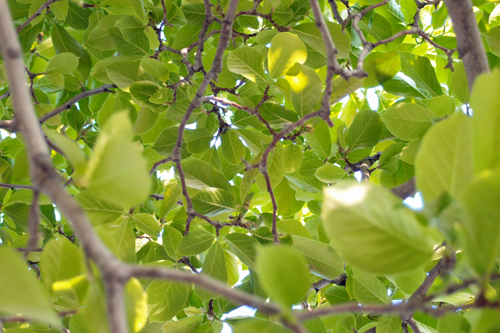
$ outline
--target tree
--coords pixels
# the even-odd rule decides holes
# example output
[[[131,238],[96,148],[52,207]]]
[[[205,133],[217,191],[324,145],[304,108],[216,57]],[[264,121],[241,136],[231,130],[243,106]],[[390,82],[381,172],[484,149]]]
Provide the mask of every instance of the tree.
[[[2,139],[0,143],[0,268],[0,321],[5,332],[221,332],[223,315],[243,305],[258,309],[254,317],[225,320],[235,332],[494,332],[499,330],[500,180],[500,111],[500,72],[492,70],[500,62],[500,5],[486,0],[328,0],[138,1],[0,0],[0,100]],[[401,202],[419,191],[423,196],[424,208],[415,212]]]

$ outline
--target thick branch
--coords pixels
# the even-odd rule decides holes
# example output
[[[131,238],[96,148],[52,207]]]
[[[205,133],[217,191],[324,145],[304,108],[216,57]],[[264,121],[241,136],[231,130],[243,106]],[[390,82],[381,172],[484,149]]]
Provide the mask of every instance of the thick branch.
[[[38,205],[39,199],[39,191],[34,191],[33,196],[28,217],[28,230],[29,239],[26,246],[24,254],[25,259],[29,254],[29,253],[38,247],[39,237],[38,233],[38,229],[40,221],[40,214]]]
[[[484,47],[481,38],[471,0],[444,0],[453,24],[453,28],[456,36],[458,53],[464,64],[465,69],[469,86],[471,90],[474,82],[478,74],[485,72],[489,72],[489,66]]]
[[[80,241],[87,256],[93,259],[101,271],[102,275],[114,274],[115,278],[122,272],[116,268],[121,264],[95,234],[83,211],[73,198],[65,191],[58,173],[54,170],[43,135],[32,105],[26,82],[22,53],[14,28],[8,5],[6,0],[0,0],[0,41],[14,107],[16,120],[25,140],[29,159],[31,179],[35,188],[40,192],[46,193],[58,207],[58,208],[71,222],[75,232]],[[110,327],[112,333],[121,333],[122,324],[117,329]]]

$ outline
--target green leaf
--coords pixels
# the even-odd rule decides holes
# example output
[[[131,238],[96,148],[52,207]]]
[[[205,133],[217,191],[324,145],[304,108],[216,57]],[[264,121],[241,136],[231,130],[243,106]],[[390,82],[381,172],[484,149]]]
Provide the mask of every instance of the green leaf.
[[[400,52],[401,62],[401,68],[402,72],[413,80],[417,87],[426,91],[432,96],[442,95],[442,89],[437,79],[435,71],[429,59],[428,58],[404,52]]]
[[[298,63],[292,66],[285,77],[290,86],[292,104],[296,112],[302,117],[315,111],[317,103],[321,97],[321,93],[323,85],[317,73],[312,69]]]
[[[303,151],[300,145],[292,144],[290,144],[285,147],[283,155],[284,162],[284,166],[286,171],[286,173],[291,173],[295,171],[299,168],[302,163],[303,155]]]
[[[147,56],[150,46],[149,41],[144,32],[140,32],[136,35],[129,41],[126,40],[122,34],[121,30],[117,27],[113,27],[108,29],[110,37],[118,52],[123,55],[136,55]]]
[[[132,84],[129,89],[131,96],[132,94],[133,101],[141,106],[148,107],[153,107],[158,106],[150,101],[153,96],[162,88],[155,83],[148,81],[140,81]]]
[[[232,330],[233,333],[251,333],[255,332],[270,333],[270,332],[277,333],[290,333],[291,331],[271,321],[266,320],[258,318],[249,318],[251,319],[244,320],[233,327]]]
[[[53,284],[58,281],[68,280],[82,273],[81,265],[82,263],[82,259],[77,247],[66,238],[61,236],[57,239],[52,239],[44,246],[40,261],[40,270],[45,283],[50,291],[53,292]]]
[[[393,275],[387,278],[396,285],[403,293],[407,295],[411,295],[420,287],[427,275],[423,268],[418,268],[418,269]]]
[[[399,314],[387,314],[382,316],[381,316],[378,322],[376,327],[377,333],[399,333],[401,330],[402,321]]]
[[[184,236],[177,246],[177,251],[180,255],[185,256],[190,256],[199,254],[203,252],[209,248],[213,242],[214,236],[210,233],[203,229],[198,229],[194,230],[191,230],[188,235]]]
[[[162,244],[166,251],[169,256],[178,260],[183,256],[178,253],[177,248],[179,244],[183,238],[183,236],[180,231],[170,226],[165,226],[162,236]]]
[[[235,50],[230,53],[227,59],[227,68],[233,73],[241,75],[251,81],[257,83],[261,87],[265,88],[267,84],[267,80],[264,75],[263,62],[263,57],[261,53],[256,49],[251,47],[244,46]]]
[[[184,137],[186,141],[187,145],[187,151],[192,154],[197,154],[202,153],[206,151],[210,148],[210,143],[214,138],[214,134],[210,132],[205,128],[199,128],[194,130],[186,130],[184,133]]]
[[[111,204],[97,197],[92,193],[88,191],[83,191],[75,196],[75,200],[81,205],[85,212],[88,217],[94,226],[101,225],[110,222],[114,221],[125,213],[124,209],[117,205]]]
[[[422,137],[429,127],[431,127],[433,118],[438,120],[439,116],[431,111],[429,109],[414,103],[397,103],[386,110],[381,116],[388,130],[397,137],[404,140],[412,141]]]
[[[172,48],[177,49],[181,49],[189,46],[193,43],[198,41],[198,37],[201,29],[201,26],[184,25],[184,26],[180,28],[175,37],[174,43],[171,46]]]
[[[441,96],[437,96],[431,99],[427,100],[422,100],[423,103],[433,112],[441,117],[451,116],[455,111],[455,103],[453,98],[448,96],[443,95]]]
[[[261,117],[269,123],[271,127],[280,129],[284,124],[294,122],[298,120],[298,117],[296,113],[290,110],[289,110],[282,106],[271,102],[267,102],[262,105],[259,110]]]
[[[83,8],[76,3],[72,1],[68,1],[68,7],[66,19],[69,25],[73,28],[79,30],[84,30],[88,27],[89,23],[89,17],[92,13],[91,8]],[[52,11],[52,6],[59,2],[53,3],[50,7]]]
[[[500,86],[500,72],[494,71],[493,73],[480,75],[475,81],[470,100],[470,104],[474,110],[474,114],[472,118],[472,141],[474,164],[474,170],[477,174],[485,170],[498,168],[500,165],[500,152],[498,148],[500,143],[500,133],[498,129],[500,118],[498,111],[500,106],[500,96],[492,93]]]
[[[494,27],[487,32],[487,33],[483,34],[488,44],[490,50],[494,55],[499,56],[500,54],[500,27],[496,26],[498,27]]]
[[[105,66],[106,73],[111,82],[117,85],[120,89],[124,90],[128,90],[129,87],[136,82],[143,80],[143,76],[140,70],[140,65],[138,62],[128,61],[118,61]]]
[[[303,201],[296,200],[296,191],[290,187],[288,179],[283,179],[281,183],[275,188],[275,194],[277,202],[278,208],[278,214],[285,216],[289,216],[293,215],[301,210],[305,202]]]
[[[467,333],[471,331],[471,326],[467,320],[464,316],[458,313],[449,313],[439,318],[437,327],[439,333]]]
[[[441,121],[430,129],[423,139],[416,160],[416,172],[417,186],[426,201],[430,201],[439,197],[444,191],[458,199],[462,196],[467,185],[474,176],[472,156],[471,119],[466,116],[462,113],[457,113],[450,118]]]
[[[59,321],[56,317],[48,301],[49,300],[39,280],[29,271],[20,254],[16,254],[6,247],[2,246],[0,249],[0,266],[6,268],[0,276],[0,284],[9,287],[4,288],[0,294],[0,311],[6,314],[15,315],[19,315],[36,320],[57,326],[59,325]]]
[[[52,41],[57,54],[68,52],[72,53],[79,58],[79,63],[77,68],[80,73],[84,79],[88,78],[89,74],[91,70],[92,66],[91,58],[79,42],[72,37],[64,28],[54,23],[54,27],[52,31]]]
[[[224,283],[227,283],[228,276],[228,272],[226,266],[226,262],[223,248],[217,240],[214,244],[212,244],[205,257],[202,268],[202,274],[205,274],[211,277]],[[196,286],[195,285],[195,290],[198,296],[204,301],[217,297],[217,295],[209,291]]]
[[[312,237],[310,233],[300,221],[292,219],[286,219],[277,222],[277,228],[282,231],[289,233],[292,235],[295,235],[303,237],[308,239],[312,239]]]
[[[246,152],[245,146],[243,144],[235,131],[230,130],[221,136],[221,143],[222,155],[228,163],[234,165],[238,165],[242,163],[241,158],[245,156]]]
[[[147,320],[147,296],[143,289],[143,287],[139,281],[135,278],[131,278],[125,285],[125,307],[127,316],[127,320],[129,331],[133,332],[137,332],[141,331],[146,324]]]
[[[336,285],[334,285],[330,287],[325,291],[324,295],[330,305],[332,305],[344,303],[348,302],[351,300],[347,291],[345,287],[340,286]]]
[[[326,57],[326,50],[323,39],[319,30],[314,22],[308,22],[293,27],[292,32],[296,33],[303,41],[311,46],[315,50],[316,50]],[[338,52],[336,55],[340,60],[348,57],[351,50],[351,39],[349,33],[343,30],[341,25],[330,22],[325,22],[336,48]]]
[[[191,288],[189,284],[170,281],[155,280],[149,284],[146,290],[147,296],[147,303],[149,312],[148,317],[153,321],[166,321],[172,318],[180,312],[184,307],[188,299],[189,293]]]
[[[205,7],[203,3],[192,3],[188,2],[182,4],[181,9],[188,23],[189,24],[193,26],[201,26],[203,23],[205,19]]]
[[[361,303],[368,304],[376,304],[378,303],[389,304],[391,301],[387,293],[387,288],[376,276],[369,274],[356,272],[356,274],[349,277],[353,279],[353,289],[354,295],[357,301]]]
[[[392,78],[401,70],[401,66],[400,57],[398,53],[393,51],[388,53],[376,52],[371,52],[364,60],[364,65],[363,70],[367,72],[368,76],[363,81],[363,88],[370,88],[375,87],[382,84]]]
[[[348,174],[347,173],[344,169],[343,169],[338,166],[333,165],[328,163],[322,166],[316,170],[315,174],[314,174],[316,178],[325,183],[335,183],[339,181]]]
[[[283,76],[295,63],[303,64],[307,58],[307,51],[305,46],[297,35],[287,32],[283,32],[275,35],[272,40],[268,53],[268,63],[270,75],[272,79]]]
[[[250,269],[255,270],[256,246],[260,243],[253,238],[245,234],[237,233],[231,233],[225,236],[226,241],[230,248],[233,253]]]
[[[195,331],[197,327],[199,327],[204,317],[198,316],[190,316],[192,317],[187,317],[180,320],[168,322],[162,326],[163,333],[191,333]]]
[[[168,157],[171,155],[176,144],[178,132],[178,127],[174,126],[170,126],[165,128],[158,136],[155,141],[152,147],[155,150],[160,154],[166,157]],[[181,149],[181,157],[186,157],[182,153]]]
[[[500,172],[496,171],[482,174],[469,183],[463,192],[462,204],[465,208],[466,217],[463,222],[464,230],[464,252],[469,260],[469,264],[475,269],[478,274],[482,276],[491,272],[494,267],[497,258],[500,254],[500,225],[498,222],[500,219],[500,207],[497,203],[497,199],[500,194]]]
[[[268,171],[272,188],[274,188],[280,184],[282,180],[285,173],[283,154],[284,150],[279,142],[273,150],[269,156],[268,161]],[[267,185],[263,175],[259,173],[256,177],[256,182],[259,189],[264,192],[267,192]]]
[[[151,236],[155,240],[161,232],[161,227],[159,222],[150,214],[144,213],[138,213],[140,214],[135,214],[130,217],[134,222],[139,230],[147,235]]]
[[[259,250],[259,255],[256,262],[257,271],[264,290],[269,294],[272,299],[279,303],[286,309],[304,300],[309,290],[309,273],[308,264],[304,257],[297,252],[289,248],[285,247],[267,246]]]
[[[239,137],[244,140],[245,144],[254,155],[258,155],[265,150],[272,140],[272,137],[264,134],[258,131],[249,129],[238,129],[240,130],[235,130]]]
[[[314,151],[317,155],[323,159],[327,159],[330,155],[331,151],[331,146],[330,131],[328,126],[325,122],[321,121],[314,126],[314,130],[310,133],[304,135],[308,144]]]
[[[167,214],[177,203],[182,193],[182,189],[176,181],[171,181],[166,185],[165,190],[164,197],[160,209],[159,217],[160,219],[164,218]]]
[[[89,180],[88,190],[100,198],[113,204],[128,208],[142,203],[148,196],[150,188],[150,181],[145,161],[137,149],[132,143],[132,127],[128,115],[124,112],[120,112],[112,115],[102,130],[94,147],[94,152],[89,161],[86,175]]]
[[[113,242],[112,247],[114,247],[117,252],[118,257],[122,260],[129,263],[136,263],[135,242],[135,234],[132,227],[128,225],[127,219],[120,218],[113,222],[103,225],[96,227],[96,229],[102,237],[102,235]]]
[[[451,89],[453,94],[463,103],[467,103],[469,100],[469,88],[465,70],[465,68],[462,61],[454,66],[454,72],[449,74],[449,86]]]
[[[432,254],[433,245],[422,226],[408,209],[398,204],[398,200],[386,190],[372,184],[365,183],[355,184],[350,182],[325,189],[323,206],[321,218],[325,231],[331,240],[331,244],[344,260],[356,267],[361,268],[366,271],[378,274],[389,274],[411,270],[423,264]],[[362,248],[358,245],[362,243]]]
[[[293,249],[302,254],[307,260],[311,267],[311,272],[324,278],[332,280],[344,272],[344,263],[337,253],[327,244],[295,235],[292,236],[293,242]]]
[[[206,162],[193,158],[182,160],[182,168],[184,172],[186,184],[187,186],[201,190],[206,187],[216,187],[224,190],[231,194],[233,193],[233,189],[229,183],[229,180],[218,170]]]
[[[400,160],[413,165],[416,163],[416,156],[420,147],[422,140],[423,139],[419,139],[410,143],[405,147],[403,149],[399,158]]]
[[[117,20],[115,24],[120,30],[123,36],[127,41],[131,41],[145,30],[145,25],[135,16],[130,15],[118,20]]]
[[[77,69],[79,62],[78,58],[75,54],[67,52],[62,53],[58,54],[51,58],[48,63],[46,71],[47,75],[68,74],[72,73],[73,71]]]
[[[231,193],[221,189],[212,187],[206,187],[192,197],[193,206],[197,212],[210,217],[218,215],[222,213],[235,211],[235,205],[236,201],[234,196]]]
[[[57,19],[61,20],[65,20],[68,13],[68,1],[66,0],[61,0],[63,1],[58,1],[50,5],[50,9],[52,13],[54,13]]]
[[[357,113],[350,127],[349,128],[345,137],[346,149],[353,150],[373,147],[379,142],[383,127],[382,120],[377,112],[369,110],[362,110]]]
[[[58,133],[52,131],[44,127],[44,132],[50,140],[54,142],[64,153],[72,165],[75,171],[71,176],[76,179],[83,176],[87,166],[87,159],[79,145],[74,141],[65,136]]]
[[[160,61],[150,58],[142,58],[140,62],[140,64],[141,68],[154,77],[159,80],[164,82],[168,82],[167,81],[169,77],[169,70],[165,65],[165,64]]]

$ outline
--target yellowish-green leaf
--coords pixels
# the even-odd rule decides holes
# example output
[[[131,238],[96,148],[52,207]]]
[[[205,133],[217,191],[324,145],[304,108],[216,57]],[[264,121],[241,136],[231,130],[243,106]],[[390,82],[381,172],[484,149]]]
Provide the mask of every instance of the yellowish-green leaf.
[[[287,32],[283,32],[275,35],[271,42],[271,46],[268,53],[268,60],[270,75],[272,79],[282,76],[296,63],[303,64],[307,58],[307,51],[304,44],[297,35]]]
[[[325,188],[321,219],[326,233],[330,237],[332,247],[350,264],[363,270],[377,274],[388,274],[406,271],[419,267],[432,255],[434,246],[424,229],[410,210],[405,207],[388,191],[378,186],[367,183],[347,183]]]
[[[63,135],[55,132],[44,127],[44,132],[50,140],[52,140],[63,152],[74,168],[74,172],[71,177],[77,180],[82,177],[85,172],[87,165],[87,159],[83,152],[78,143]]]
[[[166,321],[172,318],[183,309],[188,299],[189,292],[191,288],[189,284],[170,281],[155,280],[150,283],[146,290],[147,296],[147,302],[150,320],[155,321]]]
[[[140,204],[146,199],[150,189],[150,181],[145,161],[136,147],[132,142],[132,126],[126,112],[120,112],[112,115],[102,130],[94,147],[94,152],[89,161],[86,176],[89,180],[88,185],[88,190],[101,199],[114,204],[124,207],[131,207]]]
[[[464,252],[469,260],[469,264],[481,275],[490,273],[493,269],[497,259],[500,254],[500,205],[498,205],[498,199],[500,196],[500,171],[493,172],[485,172],[471,182],[464,190],[464,194],[462,199],[462,203],[465,207],[466,217],[463,222],[465,243],[464,246]]]
[[[314,111],[315,111],[316,105],[321,96],[322,86],[323,85],[317,73],[312,69],[298,63],[296,63],[286,74],[285,78],[290,85],[291,93],[291,100],[296,112],[302,117]]]
[[[430,201],[438,197],[445,191],[457,199],[461,197],[465,188],[474,175],[473,169],[471,139],[471,119],[462,113],[458,113],[450,118],[443,120],[431,128],[423,139],[416,160],[416,176],[418,189],[422,192],[424,199]]]
[[[437,119],[440,117],[427,108],[413,103],[397,103],[388,109],[381,115],[388,130],[397,137],[404,140],[411,141],[415,140],[421,137],[432,124],[432,119]]]
[[[381,303],[386,304],[390,303],[390,299],[387,294],[387,289],[383,283],[374,275],[366,273],[361,273],[357,272],[355,275],[348,277],[353,279],[353,289],[354,295],[357,301],[361,303],[368,304]]]
[[[236,132],[230,130],[223,134],[221,138],[222,144],[221,142],[222,155],[226,160],[230,164],[234,165],[238,165],[242,163],[241,158],[245,156],[246,151],[245,147],[239,138]]]
[[[176,181],[171,181],[165,186],[165,190],[164,197],[160,208],[159,219],[164,218],[169,211],[176,205],[182,193],[182,189],[181,188]]]
[[[5,247],[0,247],[0,267],[4,268],[2,274],[0,274],[0,285],[5,286],[0,294],[0,311],[5,314],[18,315],[36,320],[57,326],[59,325],[59,321],[56,316],[49,303],[49,299],[44,290],[40,282],[29,270],[22,258],[22,254],[17,254]]]
[[[337,182],[347,175],[347,172],[343,169],[338,166],[333,165],[328,163],[318,168],[314,174],[316,178],[325,183],[333,183]]]
[[[495,71],[490,74],[483,74],[476,79],[470,99],[470,104],[473,108],[472,127],[472,141],[474,161],[474,172],[479,173],[488,169],[500,168],[500,130],[500,114],[498,111],[500,108],[500,95],[493,93],[500,89],[500,71]]]
[[[308,292],[310,286],[309,281],[309,273],[308,264],[305,258],[300,254],[294,250],[283,246],[278,247],[272,245],[260,249],[256,264],[258,274],[264,290],[269,294],[272,299],[279,303],[286,309],[291,308],[292,304],[297,304],[304,300]]]
[[[56,55],[49,60],[46,71],[47,75],[69,74],[76,70],[78,66],[79,62],[79,58],[75,54],[67,52],[63,52]]]

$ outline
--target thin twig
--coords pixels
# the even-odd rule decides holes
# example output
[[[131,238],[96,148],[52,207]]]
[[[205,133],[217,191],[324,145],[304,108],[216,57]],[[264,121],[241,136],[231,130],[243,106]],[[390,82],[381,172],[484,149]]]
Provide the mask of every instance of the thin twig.
[[[44,123],[49,119],[71,108],[71,106],[83,99],[90,96],[105,92],[114,92],[110,89],[117,87],[113,84],[106,84],[102,86],[91,90],[83,91],[83,92],[72,98],[60,106],[53,110],[45,114],[39,118],[39,123]]]
[[[42,6],[35,11],[35,13],[24,22],[16,29],[16,33],[18,33],[25,27],[29,24],[37,17],[41,15],[42,11],[50,5],[61,0],[49,0],[43,4],[42,5]]]

